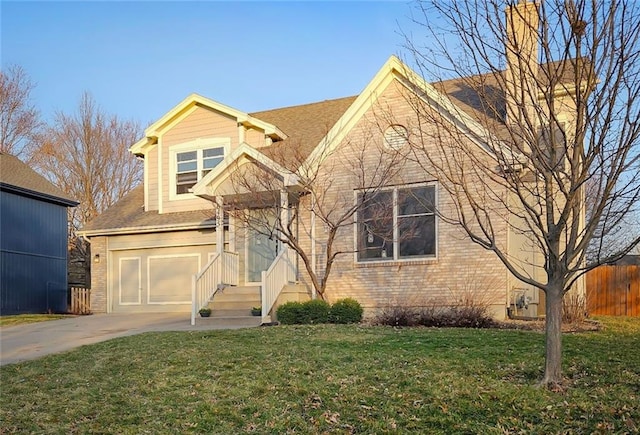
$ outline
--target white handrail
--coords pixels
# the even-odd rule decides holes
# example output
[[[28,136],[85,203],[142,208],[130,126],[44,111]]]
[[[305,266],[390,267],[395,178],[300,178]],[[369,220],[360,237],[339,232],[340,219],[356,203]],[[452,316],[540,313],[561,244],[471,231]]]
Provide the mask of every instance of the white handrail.
[[[284,246],[282,250],[274,260],[268,270],[262,272],[261,292],[262,300],[262,323],[269,322],[269,313],[273,307],[279,295],[285,286],[291,282],[295,282],[295,268],[291,260],[288,247]]]
[[[192,300],[191,325],[195,325],[195,320],[197,312],[211,299],[217,290],[218,284],[220,280],[220,254],[216,253],[200,272],[192,276]]]
[[[204,306],[209,303],[215,294],[222,285],[237,285],[239,278],[239,254],[225,251],[222,254],[216,253],[202,270],[192,276],[192,300],[191,325],[195,325],[195,319],[198,312]]]
[[[221,273],[222,284],[231,285],[238,285],[239,277],[239,254],[234,252],[223,251],[221,259],[221,265],[222,275]]]

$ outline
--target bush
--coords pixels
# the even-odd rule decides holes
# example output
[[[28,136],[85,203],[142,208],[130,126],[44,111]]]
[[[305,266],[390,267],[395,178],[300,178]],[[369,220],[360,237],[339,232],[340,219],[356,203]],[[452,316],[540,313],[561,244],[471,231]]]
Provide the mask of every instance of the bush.
[[[394,305],[383,308],[377,315],[374,320],[374,323],[380,325],[384,325],[397,327],[414,326],[418,324],[416,310],[412,307],[401,305]]]
[[[495,321],[489,316],[487,307],[479,305],[459,305],[461,306],[443,307],[432,306],[424,308],[418,313],[418,324],[423,326],[442,327],[484,328],[492,327]]]
[[[279,306],[277,309],[276,314],[278,321],[283,324],[301,324],[303,319],[303,303],[291,301]]]
[[[316,299],[307,301],[302,304],[302,323],[307,324],[312,324],[327,323],[329,319],[330,305],[326,301],[319,299]]]
[[[585,320],[588,316],[587,304],[585,297],[578,294],[569,293],[564,296],[562,302],[562,321],[565,323],[579,323]]]
[[[470,303],[466,302],[456,306],[447,306],[432,304],[418,309],[409,306],[401,305],[390,306],[384,309],[376,316],[375,321],[376,324],[398,327],[411,326],[444,327],[485,328],[494,326],[495,323],[488,313],[488,308],[484,305]]]
[[[363,314],[363,307],[354,299],[350,298],[347,298],[336,301],[332,306],[329,315],[329,321],[333,323],[340,324],[357,323],[361,322]]]

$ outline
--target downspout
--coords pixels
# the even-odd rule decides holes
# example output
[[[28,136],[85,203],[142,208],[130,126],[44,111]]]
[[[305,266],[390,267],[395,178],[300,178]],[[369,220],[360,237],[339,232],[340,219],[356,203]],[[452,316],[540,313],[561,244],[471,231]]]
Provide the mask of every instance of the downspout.
[[[315,207],[315,198],[313,194],[311,196],[311,249],[311,253],[312,271],[316,276],[316,230]],[[312,283],[312,299],[316,299],[317,296],[315,287]]]

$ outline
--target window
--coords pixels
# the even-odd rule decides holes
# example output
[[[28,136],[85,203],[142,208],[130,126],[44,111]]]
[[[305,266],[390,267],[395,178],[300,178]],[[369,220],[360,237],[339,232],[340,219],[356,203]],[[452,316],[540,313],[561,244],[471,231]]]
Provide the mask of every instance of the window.
[[[401,125],[397,124],[393,124],[386,129],[384,133],[384,144],[386,148],[397,150],[401,148],[408,143],[408,132],[407,128]]]
[[[206,148],[175,153],[176,175],[175,179],[176,193],[177,195],[189,193],[189,189],[193,186],[224,159],[224,147],[215,147],[211,148]]]
[[[358,194],[358,201],[360,208],[358,212],[357,235],[357,255],[358,261],[379,261],[405,259],[435,256],[436,250],[435,189],[434,185],[404,187],[381,191],[373,194],[363,193]]]

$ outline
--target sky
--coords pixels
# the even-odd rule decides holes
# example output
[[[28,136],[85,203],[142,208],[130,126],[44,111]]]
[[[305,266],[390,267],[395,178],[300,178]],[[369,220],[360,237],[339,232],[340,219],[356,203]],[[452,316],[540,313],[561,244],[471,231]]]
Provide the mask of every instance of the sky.
[[[20,65],[36,85],[31,100],[39,109],[45,121],[50,121],[58,110],[73,114],[83,92],[89,91],[101,108],[124,119],[133,119],[145,126],[159,118],[191,93],[197,93],[245,112],[295,105],[359,94],[392,53],[402,55],[403,33],[410,30],[413,7],[408,1],[314,2],[263,1],[259,2],[179,2],[151,1],[58,2],[0,1],[0,58],[3,69],[12,64]]]

